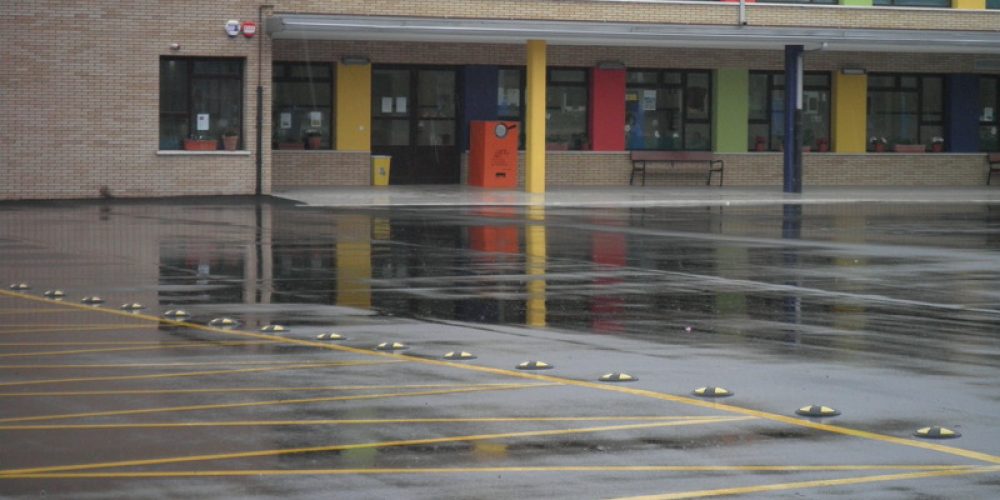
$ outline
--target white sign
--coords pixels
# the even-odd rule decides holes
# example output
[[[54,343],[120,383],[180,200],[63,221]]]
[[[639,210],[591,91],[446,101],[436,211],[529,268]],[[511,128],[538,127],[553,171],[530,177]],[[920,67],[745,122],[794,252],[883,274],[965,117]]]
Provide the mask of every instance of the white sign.
[[[656,90],[644,90],[642,98],[642,109],[645,111],[656,111]]]
[[[393,101],[391,97],[383,97],[381,100],[381,113],[392,113],[392,103]]]
[[[197,113],[196,129],[199,131],[208,131],[210,128],[210,115],[207,113]]]
[[[292,125],[292,116],[290,112],[281,112],[280,115],[280,129],[290,129]]]
[[[396,97],[396,113],[407,113],[407,97]]]
[[[312,127],[322,127],[322,116],[321,112],[317,111],[312,111],[309,113],[310,125]]]
[[[237,20],[228,20],[225,25],[225,30],[228,36],[231,38],[238,36],[241,30],[241,23]]]

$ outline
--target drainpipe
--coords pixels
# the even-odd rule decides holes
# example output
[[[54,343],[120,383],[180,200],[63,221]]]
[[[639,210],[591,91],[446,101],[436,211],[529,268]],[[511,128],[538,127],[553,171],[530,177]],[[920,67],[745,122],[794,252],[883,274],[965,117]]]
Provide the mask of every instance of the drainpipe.
[[[263,172],[263,91],[262,79],[263,59],[262,55],[263,51],[263,41],[264,33],[260,33],[258,37],[258,76],[256,92],[256,106],[257,110],[256,131],[256,172],[255,195],[259,196],[262,195]],[[264,9],[268,9],[274,7],[271,5],[260,5],[258,11],[258,26],[264,27],[264,21],[263,16]]]
[[[742,27],[748,24],[746,14],[746,0],[739,0],[739,23]]]

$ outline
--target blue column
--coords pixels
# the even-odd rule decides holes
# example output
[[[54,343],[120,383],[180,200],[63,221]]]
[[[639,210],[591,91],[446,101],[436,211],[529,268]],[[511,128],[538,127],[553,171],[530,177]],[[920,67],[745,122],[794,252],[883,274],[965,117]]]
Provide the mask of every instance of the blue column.
[[[786,45],[785,50],[785,86],[784,143],[783,168],[784,176],[783,193],[800,193],[802,189],[802,144],[801,125],[802,75],[803,45]]]
[[[945,127],[945,147],[948,152],[978,152],[980,147],[979,140],[979,76],[971,74],[951,74],[946,76],[945,87],[946,122]]]
[[[456,145],[460,151],[468,150],[469,140],[469,122],[475,120],[497,120],[498,66],[470,65],[462,68],[462,114],[458,124],[457,141]]]

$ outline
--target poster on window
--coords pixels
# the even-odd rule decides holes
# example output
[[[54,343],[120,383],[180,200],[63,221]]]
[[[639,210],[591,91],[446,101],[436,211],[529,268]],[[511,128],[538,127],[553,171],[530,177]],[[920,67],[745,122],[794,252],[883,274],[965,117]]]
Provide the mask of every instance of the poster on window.
[[[644,90],[642,96],[642,109],[645,111],[655,111],[657,99],[656,98],[656,90]]]
[[[392,97],[382,97],[381,102],[381,113],[392,113],[393,106],[392,105],[393,102]]]
[[[197,113],[196,128],[197,131],[208,131],[210,128],[210,115],[207,113]]]
[[[290,129],[292,125],[292,116],[290,112],[282,112],[280,115],[280,123],[279,127],[282,129]]]
[[[403,96],[401,97],[396,97],[395,103],[396,107],[396,113],[407,113],[407,97]]]
[[[321,112],[317,111],[312,111],[309,113],[310,127],[322,127],[322,116]]]

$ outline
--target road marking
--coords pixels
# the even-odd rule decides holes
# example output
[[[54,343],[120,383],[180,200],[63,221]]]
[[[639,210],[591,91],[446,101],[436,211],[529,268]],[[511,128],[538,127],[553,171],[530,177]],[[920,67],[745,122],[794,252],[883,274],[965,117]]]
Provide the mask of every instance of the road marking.
[[[362,361],[348,361],[321,363],[310,363],[277,367],[267,367],[201,371],[193,372],[119,376],[88,377],[59,379],[53,379],[0,383],[0,387],[53,384],[104,381],[142,380],[149,379],[208,376],[271,371],[325,367],[375,365],[396,363],[406,361],[401,359],[399,360]]]
[[[823,480],[806,481],[739,487],[715,489],[632,497],[622,497],[617,500],[672,500],[746,494],[764,492],[853,485],[878,482],[895,481],[987,473],[1000,471],[1000,467],[977,467],[973,468],[947,469],[932,471],[895,474]]]
[[[57,313],[61,313],[74,312],[70,309],[61,308],[55,307],[49,308],[29,308],[13,310],[8,310],[0,311],[0,316],[19,315],[27,314],[48,313],[52,314]]]
[[[533,384],[499,383],[484,383],[480,384],[428,384],[329,386],[305,387],[232,387],[185,389],[169,389],[151,390],[143,389],[80,391],[52,391],[34,392],[0,393],[0,397],[40,397],[97,396],[142,395],[188,394],[219,393],[287,392],[303,391],[307,392],[330,391],[343,391],[393,389],[421,389],[451,387],[468,387],[479,386],[483,387],[496,386],[531,385]]]
[[[53,356],[110,352],[140,351],[145,350],[174,349],[201,348],[227,346],[223,343],[205,344],[194,344],[182,345],[148,346],[138,346],[90,349],[84,349],[57,351],[48,351],[5,354],[0,354],[0,358],[17,358],[24,357]]]
[[[275,344],[275,341],[220,341],[216,340],[194,341],[134,341],[118,340],[116,341],[86,341],[64,342],[24,342],[0,343],[0,348],[13,347],[60,347],[83,346],[116,346],[129,345],[166,346],[196,344],[210,344],[235,346],[246,345],[262,345]]]
[[[247,402],[181,406],[79,413],[6,418],[0,419],[0,423],[5,423],[99,417],[159,413],[184,412],[205,410],[304,404],[339,401],[345,401],[438,395],[473,392],[509,390],[542,387],[550,387],[555,384],[536,384],[530,385],[518,384],[509,386],[479,387],[396,393],[292,399],[285,399]]]
[[[464,418],[430,418],[394,419],[334,420],[276,420],[254,421],[217,421],[195,422],[164,423],[82,424],[58,425],[22,425],[0,426],[0,431],[63,430],[90,430],[134,428],[180,428],[203,427],[277,426],[371,425],[400,424],[444,424],[467,423],[517,423],[540,422],[580,422],[603,421],[675,421],[712,419],[712,423],[719,422],[744,420],[744,417],[727,416],[721,417],[665,416],[625,417],[607,416],[609,417],[524,417]]]
[[[950,471],[974,473],[985,472],[984,467],[976,468],[968,466],[864,465],[775,466],[750,466],[551,466],[529,467],[466,467],[444,468],[379,468],[357,469],[314,469],[212,470],[120,472],[41,473],[0,475],[0,479],[74,479],[91,478],[114,479],[150,478],[203,477],[284,476],[327,475],[402,475],[477,474],[521,473],[594,473],[627,472],[645,473],[651,472],[823,472],[900,470],[941,472]]]
[[[854,429],[830,424],[823,424],[804,419],[688,397],[652,391],[533,373],[414,356],[406,358],[411,362],[525,379],[541,382],[576,386],[658,400],[738,414],[820,431],[932,451],[1000,465],[1000,456],[949,446]],[[80,310],[148,320],[185,327],[196,330],[262,340],[271,340],[297,345],[316,346],[331,350],[384,358],[400,359],[401,355],[346,346],[236,330],[225,330],[179,321],[164,320],[154,316],[97,308],[71,303],[60,303],[60,305]],[[0,290],[0,295],[24,300],[45,301],[43,298]]]
[[[695,425],[706,423],[717,423],[711,417],[701,420],[678,421],[566,429],[489,434],[470,435],[390,441],[265,450],[242,452],[213,454],[106,462],[18,469],[0,470],[0,478],[19,475],[87,470],[122,467],[128,467],[249,458],[311,453],[435,444],[453,442],[464,442],[532,437],[555,436],[574,434],[620,431],[665,427]]]
[[[131,329],[155,329],[153,325],[144,324],[130,325],[115,324],[113,325],[93,325],[83,326],[51,327],[29,328],[10,330],[0,330],[0,335],[9,334],[14,334],[33,333],[37,334],[54,333],[76,333],[90,331],[122,330]]]

